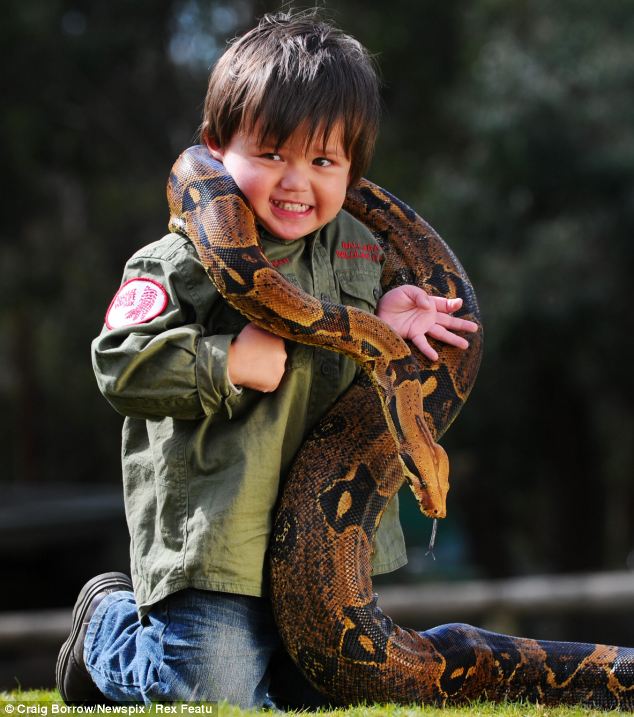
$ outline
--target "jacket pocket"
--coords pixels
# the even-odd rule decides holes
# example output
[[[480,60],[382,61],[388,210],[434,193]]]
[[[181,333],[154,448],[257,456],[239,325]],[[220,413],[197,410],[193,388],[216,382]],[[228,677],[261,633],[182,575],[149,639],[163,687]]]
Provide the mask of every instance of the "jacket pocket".
[[[362,309],[374,314],[379,299],[382,294],[380,283],[380,274],[378,271],[374,272],[365,272],[340,270],[335,272],[336,277],[338,284],[342,303]]]

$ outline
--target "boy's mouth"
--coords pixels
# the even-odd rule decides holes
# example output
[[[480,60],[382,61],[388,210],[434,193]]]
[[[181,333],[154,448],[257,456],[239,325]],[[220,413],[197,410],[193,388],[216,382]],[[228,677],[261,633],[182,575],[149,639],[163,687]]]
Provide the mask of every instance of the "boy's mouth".
[[[282,200],[271,199],[270,201],[273,206],[285,212],[296,214],[304,214],[308,212],[312,207],[309,205],[304,203],[284,201]]]

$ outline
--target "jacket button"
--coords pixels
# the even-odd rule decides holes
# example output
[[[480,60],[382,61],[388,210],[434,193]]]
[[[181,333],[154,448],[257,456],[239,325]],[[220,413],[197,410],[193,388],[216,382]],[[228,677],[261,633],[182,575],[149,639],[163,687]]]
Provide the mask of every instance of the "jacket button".
[[[324,376],[328,377],[332,377],[336,375],[337,371],[337,367],[330,363],[323,363],[321,366],[321,372]]]
[[[330,302],[330,296],[327,294],[322,292],[320,295],[320,300],[323,302]]]
[[[373,291],[373,292],[374,297],[377,302],[381,295],[381,291],[379,287],[375,287]]]

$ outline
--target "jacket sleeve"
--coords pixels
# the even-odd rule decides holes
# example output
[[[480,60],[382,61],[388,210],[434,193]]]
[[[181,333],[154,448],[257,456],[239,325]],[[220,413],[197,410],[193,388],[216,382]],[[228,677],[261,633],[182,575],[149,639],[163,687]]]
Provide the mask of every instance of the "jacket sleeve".
[[[197,260],[182,247],[165,258],[154,255],[135,255],[126,265],[122,285],[110,306],[102,333],[92,342],[92,362],[99,389],[115,410],[125,416],[148,419],[169,416],[181,419],[196,419],[225,409],[230,418],[233,406],[241,394],[231,384],[227,375],[227,352],[233,335],[209,332],[210,316],[215,303],[222,300]],[[132,313],[126,320],[114,319],[117,303],[122,304],[136,286],[146,286],[149,281],[161,292],[161,303],[150,315],[163,305],[161,312],[145,321],[142,309],[140,322],[125,325]]]

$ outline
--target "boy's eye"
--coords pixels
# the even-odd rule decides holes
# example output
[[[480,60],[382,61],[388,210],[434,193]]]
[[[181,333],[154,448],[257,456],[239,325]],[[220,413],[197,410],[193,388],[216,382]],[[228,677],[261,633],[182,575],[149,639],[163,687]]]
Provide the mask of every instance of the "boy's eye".
[[[327,167],[332,165],[332,161],[325,157],[319,157],[315,159],[314,158],[313,163],[316,165],[320,167]]]
[[[281,157],[278,153],[270,152],[266,152],[261,155],[263,158],[272,160],[273,161],[281,161]]]

